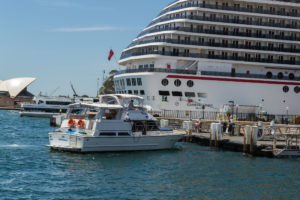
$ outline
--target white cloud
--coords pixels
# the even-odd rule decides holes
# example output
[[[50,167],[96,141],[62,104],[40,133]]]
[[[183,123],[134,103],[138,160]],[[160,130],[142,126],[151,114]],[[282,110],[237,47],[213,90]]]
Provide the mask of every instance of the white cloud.
[[[50,32],[90,32],[101,31],[105,31],[120,30],[120,28],[107,26],[102,26],[104,27],[87,27],[67,28],[69,27],[59,28],[54,29]]]

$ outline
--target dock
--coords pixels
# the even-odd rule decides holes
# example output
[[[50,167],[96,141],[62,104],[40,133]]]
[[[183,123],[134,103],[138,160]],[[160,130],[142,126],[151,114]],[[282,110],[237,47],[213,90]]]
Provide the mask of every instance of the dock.
[[[187,134],[183,141],[194,143],[222,150],[226,150],[243,153],[243,155],[252,156],[276,158],[287,157],[300,157],[300,125],[289,125],[260,123],[244,122],[231,124],[227,121],[227,126],[218,122],[206,121],[201,123],[201,127],[197,127],[197,123],[193,121],[184,121],[183,126],[179,129],[186,131]],[[260,126],[256,125],[260,124]]]

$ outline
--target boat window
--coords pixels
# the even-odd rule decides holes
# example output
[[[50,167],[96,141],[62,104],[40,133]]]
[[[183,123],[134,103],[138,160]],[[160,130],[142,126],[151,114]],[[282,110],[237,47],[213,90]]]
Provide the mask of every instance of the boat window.
[[[115,97],[109,96],[105,96],[103,97],[102,98],[102,103],[114,105],[117,105],[118,103],[118,102]]]
[[[168,79],[163,79],[161,83],[162,83],[163,86],[167,86],[169,83]]]
[[[296,93],[299,93],[300,91],[300,87],[298,86],[297,85],[294,89],[295,94]]]
[[[67,102],[53,101],[46,101],[46,104],[49,105],[67,105],[71,104],[71,102]]]
[[[282,72],[279,72],[277,76],[279,78],[277,79],[282,79],[284,75],[283,74]]]
[[[69,112],[67,118],[84,118],[86,112],[86,108],[84,108],[80,107],[82,108],[71,107]]]
[[[127,86],[131,86],[131,79],[126,79],[127,83]]]
[[[144,90],[140,90],[140,95],[145,95],[145,91]]]
[[[134,90],[134,95],[138,95],[138,90]]]
[[[207,93],[197,93],[198,97],[201,98],[207,98]]]
[[[159,129],[159,127],[156,121],[147,121],[147,131],[158,131]]]
[[[132,86],[136,86],[136,79],[134,78],[132,78]]]
[[[140,121],[134,121],[132,127],[132,131],[135,132],[140,132],[144,130],[145,128],[144,127],[144,123]]]
[[[128,94],[132,94],[132,90],[128,90]]]
[[[178,79],[177,78],[174,82],[174,84],[176,87],[180,87],[181,85],[181,81]]]
[[[98,135],[101,136],[116,136],[116,133],[114,132],[102,132]]]
[[[273,75],[272,72],[271,73],[270,71],[266,73],[266,77],[269,79],[271,79]]]
[[[120,132],[119,131],[118,136],[129,136],[131,135],[127,132]]]
[[[159,95],[164,96],[170,96],[170,92],[168,91],[159,91]]]
[[[283,89],[284,94],[285,93],[289,92],[289,87],[288,86],[284,86]]]
[[[195,93],[193,92],[185,92],[185,96],[188,97],[195,97]]]
[[[295,75],[292,73],[289,74],[289,79],[292,80],[294,80],[295,79]]]
[[[142,86],[142,79],[141,78],[137,78],[137,84],[140,86]]]
[[[119,113],[118,110],[112,109],[105,109],[102,114],[102,117],[100,117],[104,120],[116,120],[120,118],[121,117],[117,114]]]
[[[178,91],[172,91],[172,95],[175,96],[182,97],[183,96],[182,92]]]
[[[188,80],[190,81],[187,81],[187,86],[189,87],[193,87],[194,86],[194,82],[192,80]]]
[[[95,119],[96,116],[100,110],[100,108],[88,108],[86,114],[87,118],[90,119]]]

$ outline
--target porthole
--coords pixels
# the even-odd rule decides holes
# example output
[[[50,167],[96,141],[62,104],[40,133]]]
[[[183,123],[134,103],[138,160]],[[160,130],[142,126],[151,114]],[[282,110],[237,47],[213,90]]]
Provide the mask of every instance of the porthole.
[[[174,84],[176,87],[180,87],[181,85],[181,81],[178,79],[177,78],[174,82]]]
[[[283,73],[281,72],[279,72],[277,76],[279,78],[277,79],[282,79],[283,77]]]
[[[295,79],[295,75],[292,73],[289,74],[289,79],[292,80],[294,80]]]
[[[194,86],[194,82],[192,80],[188,80],[190,81],[187,81],[187,86],[189,87],[193,87]]]
[[[267,72],[266,75],[267,78],[270,79],[271,79],[273,75],[272,72]]]
[[[285,93],[289,92],[289,87],[288,86],[284,86],[283,88],[283,92],[285,92]]]
[[[170,82],[166,79],[164,79],[163,78],[162,83],[163,86],[167,86],[169,83]]]
[[[294,92],[298,94],[300,91],[300,87],[298,86],[297,85],[294,89]]]

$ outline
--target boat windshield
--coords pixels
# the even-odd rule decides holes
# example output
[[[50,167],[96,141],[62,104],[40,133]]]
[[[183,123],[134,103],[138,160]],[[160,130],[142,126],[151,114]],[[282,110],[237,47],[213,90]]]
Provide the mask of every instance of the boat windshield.
[[[70,107],[68,112],[67,114],[67,118],[71,118],[80,119],[84,118],[85,119],[94,119],[100,110],[100,108],[96,107]]]
[[[128,107],[131,103],[133,100],[133,103],[134,107],[139,108],[139,107],[143,107],[143,99],[142,99],[135,97],[129,97],[123,98],[125,97],[119,97],[119,100],[122,106],[124,107]]]

